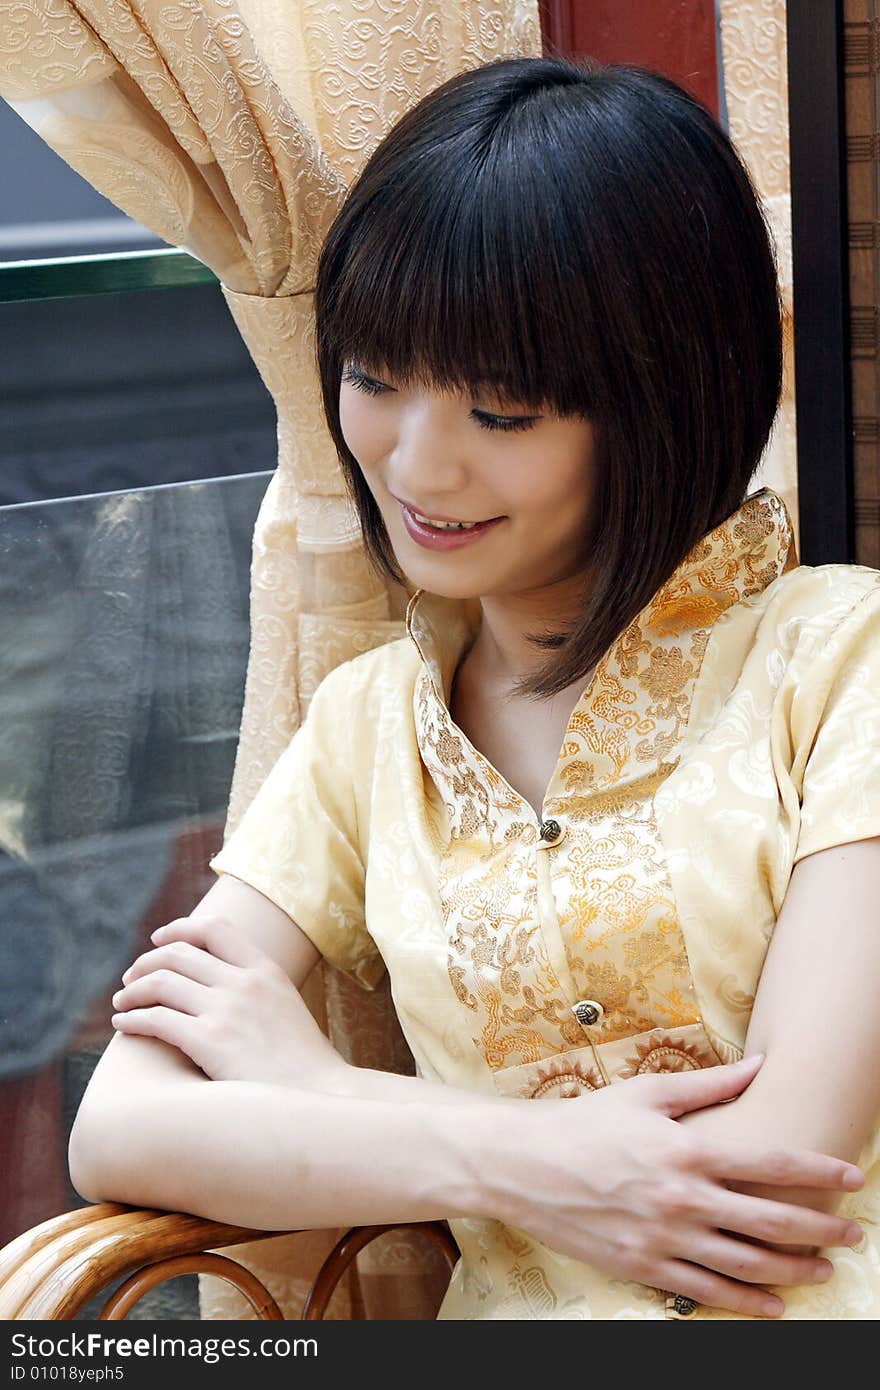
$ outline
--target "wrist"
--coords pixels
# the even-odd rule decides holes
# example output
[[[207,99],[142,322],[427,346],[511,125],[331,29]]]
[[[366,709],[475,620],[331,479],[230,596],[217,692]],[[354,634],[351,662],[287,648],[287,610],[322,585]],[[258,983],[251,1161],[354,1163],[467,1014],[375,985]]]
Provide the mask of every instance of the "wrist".
[[[513,1208],[510,1155],[518,1147],[513,1135],[521,1122],[527,1101],[468,1092],[428,1079],[355,1066],[341,1058],[328,1060],[328,1065],[310,1069],[306,1085],[295,1079],[291,1083],[294,1089],[316,1091],[343,1101],[367,1101],[415,1110],[402,1127],[412,1144],[415,1121],[419,1148],[411,1154],[412,1173],[421,1175],[423,1186],[421,1197],[453,1216],[509,1219]]]
[[[532,1106],[530,1101],[488,1096],[483,1103],[469,1108],[456,1128],[453,1140],[457,1168],[462,1177],[460,1212],[465,1216],[497,1220],[507,1224],[517,1224],[522,1216],[515,1199],[517,1188],[511,1164],[511,1155],[520,1151],[519,1137],[525,1106]]]
[[[306,1078],[294,1080],[292,1084],[299,1089],[307,1089],[347,1099],[361,1098],[357,1080],[359,1069],[348,1062],[339,1054],[335,1054],[317,1067],[313,1067]]]
[[[452,1099],[440,1105],[424,1098],[401,1105],[401,1133],[408,1136],[407,1180],[412,1179],[411,1196],[416,1197],[420,1206],[449,1218],[488,1218],[505,1221],[508,1214],[507,1152],[513,1151],[511,1109],[527,1103],[486,1096],[475,1101],[470,1095],[462,1104]]]

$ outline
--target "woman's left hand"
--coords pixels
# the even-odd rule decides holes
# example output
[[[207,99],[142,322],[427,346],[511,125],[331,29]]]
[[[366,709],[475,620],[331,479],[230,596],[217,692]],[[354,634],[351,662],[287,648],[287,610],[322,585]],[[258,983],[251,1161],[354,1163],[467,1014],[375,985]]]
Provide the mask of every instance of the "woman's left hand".
[[[761,1098],[755,1082],[747,1090],[731,1101],[695,1110],[678,1117],[677,1122],[711,1140],[740,1139],[751,1141],[761,1138],[781,1145],[790,1142],[790,1137],[777,1119],[778,1108],[772,1105],[772,1096]],[[838,1190],[788,1187],[784,1199],[787,1203],[809,1207],[819,1212],[834,1213],[843,1194]],[[730,1180],[726,1185],[735,1192],[779,1201],[779,1190],[774,1184]],[[788,1253],[817,1255],[819,1248],[792,1245],[765,1240],[760,1243],[770,1249]]]
[[[169,922],[151,935],[157,947],[138,956],[122,977],[124,985],[113,997],[112,1025],[120,1032],[159,1038],[181,1050],[212,1080],[247,1080],[318,1089],[348,1065],[324,1035],[294,985],[279,965],[244,935],[239,927],[223,918],[189,916]]]

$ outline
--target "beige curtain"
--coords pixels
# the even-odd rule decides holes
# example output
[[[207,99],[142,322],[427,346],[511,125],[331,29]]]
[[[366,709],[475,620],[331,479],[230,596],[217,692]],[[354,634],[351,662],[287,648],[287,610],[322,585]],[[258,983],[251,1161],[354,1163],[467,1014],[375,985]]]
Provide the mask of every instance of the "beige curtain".
[[[718,0],[723,89],[728,111],[730,135],[749,169],[775,239],[784,309],[784,366],[782,399],[772,434],[751,490],[768,485],[782,495],[794,523],[796,550],[800,553],[794,369],[793,280],[792,262],[786,23],[786,0]]]
[[[317,684],[338,662],[402,635],[407,591],[379,580],[368,565],[322,415],[312,353],[314,275],[319,248],[346,190],[386,131],[417,100],[457,72],[501,56],[541,54],[538,0],[335,0],[67,0],[0,0],[0,94],[62,158],[128,215],[208,265],[219,277],[230,311],[277,407],[278,461],[255,527],[251,581],[251,646],[241,727],[226,829],[229,834],[301,720]],[[386,1236],[360,1256],[357,1269],[335,1296],[328,1316],[433,1317],[449,1275],[439,1256],[411,1236]],[[328,967],[317,970],[306,990],[309,1006],[340,1050],[360,1065],[407,1072],[413,1067],[386,987],[369,996]],[[339,1232],[303,1232],[226,1251],[255,1271],[277,1298],[286,1317],[297,1317],[314,1274]],[[252,1317],[242,1296],[221,1280],[200,1278],[203,1317]]]

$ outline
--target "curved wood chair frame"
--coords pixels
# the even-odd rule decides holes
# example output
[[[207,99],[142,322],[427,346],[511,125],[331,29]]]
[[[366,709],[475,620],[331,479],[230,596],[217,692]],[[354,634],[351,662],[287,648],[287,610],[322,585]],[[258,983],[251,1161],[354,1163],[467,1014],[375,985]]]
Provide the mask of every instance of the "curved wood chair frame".
[[[237,1287],[253,1308],[257,1320],[285,1320],[273,1296],[251,1271],[227,1257],[211,1253],[214,1249],[291,1233],[250,1229],[185,1214],[101,1202],[58,1215],[29,1230],[0,1249],[0,1320],[71,1320],[89,1300],[122,1275],[130,1275],[109,1297],[97,1318],[120,1321],[147,1291],[181,1274],[208,1273],[225,1279]],[[444,1221],[355,1227],[346,1232],[322,1263],[300,1315],[305,1320],[321,1320],[337,1283],[358,1252],[383,1232],[396,1229],[421,1230],[444,1254],[452,1271],[460,1253]]]

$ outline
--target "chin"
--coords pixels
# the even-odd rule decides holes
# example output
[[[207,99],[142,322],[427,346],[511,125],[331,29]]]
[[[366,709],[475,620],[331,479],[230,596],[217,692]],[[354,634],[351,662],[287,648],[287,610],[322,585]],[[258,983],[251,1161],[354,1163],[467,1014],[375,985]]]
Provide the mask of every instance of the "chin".
[[[463,576],[458,579],[454,576],[444,573],[436,568],[428,566],[413,566],[406,568],[401,566],[409,581],[416,588],[423,588],[435,594],[451,598],[468,598],[484,591],[483,587],[478,585],[471,579],[467,579]]]
[[[444,563],[432,563],[429,558],[425,563],[405,563],[395,551],[397,562],[409,585],[415,588],[423,588],[437,595],[454,599],[470,598],[492,591],[492,580],[488,578],[483,582],[477,574],[464,574],[464,566],[459,566],[456,574],[456,562],[444,558]]]

